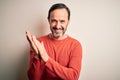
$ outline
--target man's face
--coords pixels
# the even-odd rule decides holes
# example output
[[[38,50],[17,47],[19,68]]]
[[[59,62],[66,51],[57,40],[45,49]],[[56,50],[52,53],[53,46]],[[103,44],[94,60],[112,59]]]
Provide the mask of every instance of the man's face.
[[[64,34],[67,28],[69,22],[68,18],[68,14],[66,10],[67,9],[62,8],[64,9],[57,9],[53,11],[50,13],[50,17],[48,21],[49,21],[51,32],[52,30],[53,37],[58,38],[62,37]]]

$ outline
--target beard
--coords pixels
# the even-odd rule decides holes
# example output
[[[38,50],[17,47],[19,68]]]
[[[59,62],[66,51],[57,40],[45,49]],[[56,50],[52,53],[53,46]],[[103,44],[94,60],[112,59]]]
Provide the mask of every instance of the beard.
[[[56,38],[62,37],[65,33],[66,30],[62,27],[61,28],[53,27],[51,29],[53,37]]]

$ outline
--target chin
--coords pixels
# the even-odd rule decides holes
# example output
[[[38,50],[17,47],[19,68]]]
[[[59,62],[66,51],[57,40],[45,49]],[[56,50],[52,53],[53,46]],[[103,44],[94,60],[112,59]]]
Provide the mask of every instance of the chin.
[[[53,35],[55,38],[59,38],[63,36],[63,33],[59,34],[55,33],[53,33]]]

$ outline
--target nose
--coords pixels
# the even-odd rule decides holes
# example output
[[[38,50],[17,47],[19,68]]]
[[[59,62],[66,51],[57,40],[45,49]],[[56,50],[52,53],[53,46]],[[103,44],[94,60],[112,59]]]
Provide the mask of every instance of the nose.
[[[56,26],[58,29],[62,27],[61,26],[60,22],[57,22]]]

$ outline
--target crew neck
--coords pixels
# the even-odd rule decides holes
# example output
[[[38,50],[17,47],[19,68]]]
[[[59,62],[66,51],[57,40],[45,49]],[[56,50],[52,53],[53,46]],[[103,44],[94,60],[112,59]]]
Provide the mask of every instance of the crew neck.
[[[59,39],[54,39],[50,37],[50,34],[48,34],[48,38],[52,41],[57,42],[62,42],[70,38],[69,35],[66,34],[66,38],[58,40]]]

